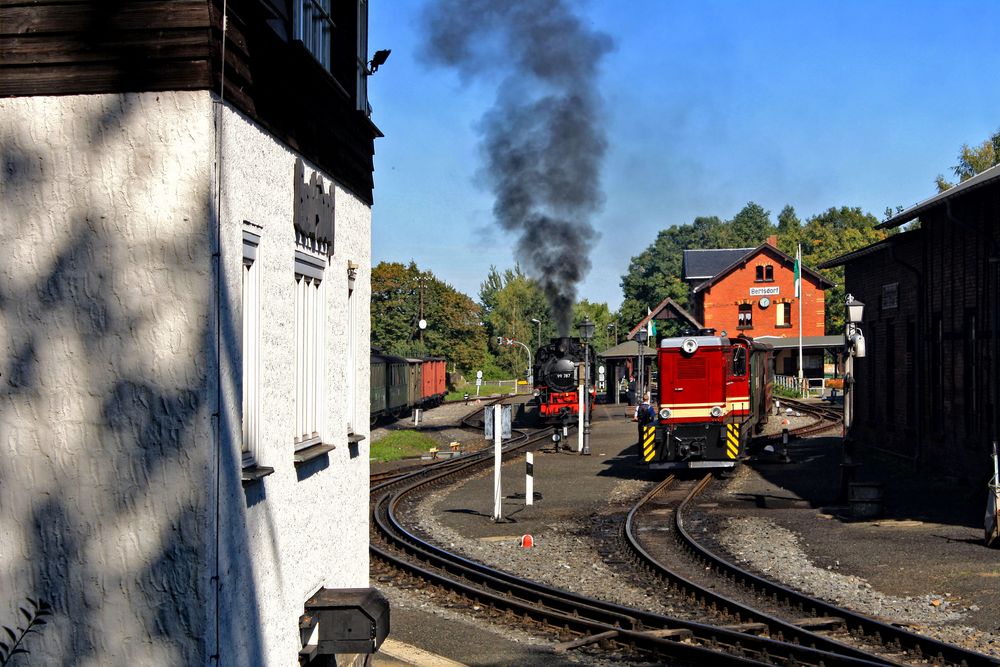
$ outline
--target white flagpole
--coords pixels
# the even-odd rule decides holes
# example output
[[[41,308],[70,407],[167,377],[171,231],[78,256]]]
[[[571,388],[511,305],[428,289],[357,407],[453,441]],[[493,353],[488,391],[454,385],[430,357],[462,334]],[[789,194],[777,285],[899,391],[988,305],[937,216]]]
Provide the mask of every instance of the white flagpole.
[[[796,286],[798,305],[799,351],[798,376],[800,391],[805,395],[803,380],[803,347],[802,332],[804,327],[804,323],[802,317],[802,293],[803,295],[802,281],[801,244],[797,244],[797,261],[798,273]]]

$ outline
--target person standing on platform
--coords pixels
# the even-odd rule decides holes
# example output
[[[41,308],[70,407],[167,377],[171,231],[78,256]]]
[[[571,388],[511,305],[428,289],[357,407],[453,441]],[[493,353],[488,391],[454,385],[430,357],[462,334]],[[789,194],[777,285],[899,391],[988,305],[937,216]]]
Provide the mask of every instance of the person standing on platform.
[[[650,397],[647,392],[643,397],[642,401],[636,408],[633,420],[637,422],[638,434],[638,442],[641,449],[644,428],[649,424],[654,421],[655,412],[653,407],[650,402]]]
[[[629,378],[627,388],[627,393],[628,403],[630,406],[636,404],[636,383],[634,375],[630,375]]]

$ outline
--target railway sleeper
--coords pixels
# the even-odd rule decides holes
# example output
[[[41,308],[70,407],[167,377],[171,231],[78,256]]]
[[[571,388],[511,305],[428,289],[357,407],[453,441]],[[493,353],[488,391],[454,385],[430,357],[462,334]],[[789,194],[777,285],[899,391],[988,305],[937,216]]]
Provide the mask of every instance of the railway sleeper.
[[[807,617],[790,621],[792,624],[803,629],[819,631],[841,631],[847,627],[844,619],[837,617]]]
[[[561,642],[553,646],[554,653],[563,653],[571,649],[602,642],[618,637],[619,633],[616,629],[578,638],[570,641]]]
[[[724,629],[736,632],[758,636],[766,635],[768,631],[768,627],[766,624],[757,622],[753,622],[749,623],[745,623],[732,625],[719,626]]]

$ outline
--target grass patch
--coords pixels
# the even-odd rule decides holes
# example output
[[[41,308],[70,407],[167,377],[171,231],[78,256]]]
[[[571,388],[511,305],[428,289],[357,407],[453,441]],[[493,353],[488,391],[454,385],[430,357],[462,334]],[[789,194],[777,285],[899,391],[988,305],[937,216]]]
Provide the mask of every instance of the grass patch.
[[[801,392],[795,389],[790,389],[774,384],[772,387],[772,393],[774,396],[797,399],[801,398]]]
[[[392,431],[382,438],[373,442],[371,446],[371,460],[379,462],[392,461],[405,458],[418,457],[438,445],[434,439],[420,432],[409,430]]]
[[[485,383],[479,387],[479,396],[480,398],[496,394],[508,394],[512,391],[510,384],[504,385]],[[477,397],[475,384],[470,384],[450,392],[446,395],[445,400],[459,400],[464,398],[465,393],[468,393],[471,401]],[[525,385],[521,385],[521,391],[525,391]]]

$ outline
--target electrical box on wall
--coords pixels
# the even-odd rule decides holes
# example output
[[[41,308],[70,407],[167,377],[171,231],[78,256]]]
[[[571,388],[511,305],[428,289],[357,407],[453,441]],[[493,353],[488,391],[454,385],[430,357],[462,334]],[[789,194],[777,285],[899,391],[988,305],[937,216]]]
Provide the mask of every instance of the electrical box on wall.
[[[322,588],[305,603],[306,614],[316,626],[314,650],[316,655],[350,654],[354,653],[367,654],[376,652],[389,633],[389,605],[387,600],[376,588],[338,589]]]

